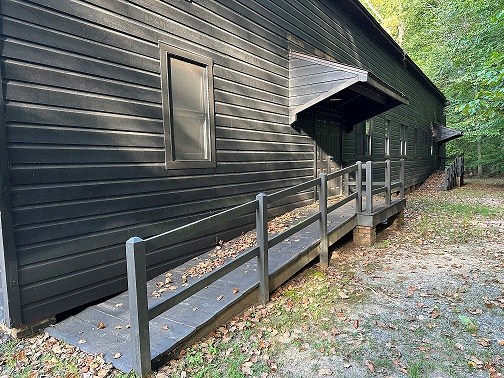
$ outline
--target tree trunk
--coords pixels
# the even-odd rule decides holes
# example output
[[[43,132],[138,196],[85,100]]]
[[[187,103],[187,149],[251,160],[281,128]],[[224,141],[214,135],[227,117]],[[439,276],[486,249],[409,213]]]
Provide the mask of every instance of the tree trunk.
[[[483,173],[482,157],[481,148],[481,142],[479,139],[477,145],[478,163],[478,168],[477,173],[478,177],[481,177]]]

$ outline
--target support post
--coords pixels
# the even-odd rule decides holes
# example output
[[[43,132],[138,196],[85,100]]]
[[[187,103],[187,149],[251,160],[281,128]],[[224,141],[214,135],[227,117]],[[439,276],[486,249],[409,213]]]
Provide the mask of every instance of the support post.
[[[372,161],[367,161],[366,164],[366,213],[368,214],[372,214],[373,212],[373,197],[372,199],[373,182]]]
[[[460,182],[460,186],[463,186],[464,184],[465,167],[465,163],[464,156],[461,156],[461,171]]]
[[[399,174],[400,186],[400,199],[404,199],[405,197],[405,163],[404,159],[400,159],[400,170]]]
[[[386,189],[385,194],[385,203],[386,205],[390,205],[391,201],[391,163],[390,159],[386,159],[385,178],[385,185]]]
[[[343,193],[346,197],[347,196],[350,194],[349,187],[349,173],[345,173],[343,177]]]
[[[320,176],[321,183],[320,185],[319,206],[319,210],[321,217],[319,221],[320,238],[321,238],[320,244],[319,246],[320,250],[319,254],[321,267],[325,269],[329,266],[328,236],[327,227],[327,173],[321,173]]]
[[[145,243],[140,237],[134,237],[129,239],[126,244],[127,274],[131,332],[131,343],[133,351],[132,355],[133,369],[136,374],[142,377],[147,376],[151,371],[150,339],[149,330],[149,321],[147,291]]]
[[[258,202],[258,207],[256,211],[256,232],[257,244],[259,248],[258,264],[259,288],[260,302],[265,306],[269,301],[270,290],[269,279],[268,252],[268,231],[267,227],[268,223],[267,206],[267,195],[264,193],[259,193],[256,198]]]
[[[361,160],[356,162],[357,167],[356,174],[356,189],[357,193],[356,202],[356,213],[361,213],[362,211],[362,164]]]

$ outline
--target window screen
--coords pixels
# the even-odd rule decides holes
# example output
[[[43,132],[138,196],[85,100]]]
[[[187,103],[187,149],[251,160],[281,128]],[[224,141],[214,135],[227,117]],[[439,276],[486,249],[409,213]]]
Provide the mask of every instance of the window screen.
[[[386,156],[390,156],[390,139],[391,135],[390,124],[390,120],[386,120],[385,123],[384,142],[384,155]]]
[[[370,119],[365,121],[364,150],[365,155],[372,155],[372,144],[373,128],[373,124],[372,119]]]
[[[400,125],[400,155],[407,155],[407,150],[408,132],[408,127],[405,125]]]
[[[163,101],[163,113],[165,133],[166,159],[167,168],[193,168],[215,166],[215,153],[213,107],[212,61],[210,59],[160,43],[161,57],[161,69]]]

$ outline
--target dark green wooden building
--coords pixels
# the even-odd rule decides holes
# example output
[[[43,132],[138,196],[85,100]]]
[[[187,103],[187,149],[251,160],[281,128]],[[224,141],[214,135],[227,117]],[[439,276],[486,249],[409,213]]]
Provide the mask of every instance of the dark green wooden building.
[[[0,188],[1,239],[0,246],[0,319],[4,326],[17,328],[127,289],[124,242],[133,235],[147,237],[249,200],[254,193],[288,187],[312,178],[319,171],[330,171],[358,160],[406,159],[406,185],[420,184],[437,166],[444,141],[433,139],[433,125],[444,125],[444,96],[356,0],[65,0],[1,0],[1,51]],[[244,230],[253,220],[246,217],[237,223],[220,225],[195,239],[148,255],[149,275],[153,276]],[[313,193],[286,198],[272,213],[279,213],[313,201]]]

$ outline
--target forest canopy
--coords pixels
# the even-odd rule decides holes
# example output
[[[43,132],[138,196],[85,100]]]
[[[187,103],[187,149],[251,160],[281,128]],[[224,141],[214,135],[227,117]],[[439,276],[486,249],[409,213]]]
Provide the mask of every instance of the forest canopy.
[[[446,96],[450,104],[446,109],[447,126],[464,132],[464,137],[448,143],[447,152],[452,156],[464,154],[467,168],[484,168],[487,173],[504,172],[504,0],[361,0],[371,13]]]

